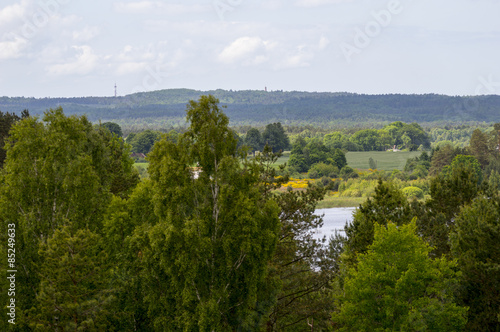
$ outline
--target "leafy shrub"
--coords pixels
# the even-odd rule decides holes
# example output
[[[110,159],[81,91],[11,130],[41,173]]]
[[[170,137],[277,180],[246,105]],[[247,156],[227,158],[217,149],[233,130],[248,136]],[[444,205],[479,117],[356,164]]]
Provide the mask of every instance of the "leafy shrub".
[[[356,173],[354,169],[349,166],[345,165],[340,171],[340,176],[344,179],[357,178],[359,177],[358,173]]]
[[[422,199],[424,198],[424,194],[423,190],[417,187],[411,186],[409,187],[407,187],[402,190],[405,195],[410,198],[415,198]]]
[[[369,165],[370,169],[374,169],[373,170],[377,169],[377,164],[375,160],[371,157],[369,159]]]
[[[309,177],[314,179],[324,177],[336,178],[338,174],[339,171],[337,167],[333,165],[321,162],[316,164],[315,164],[309,169],[308,176]]]

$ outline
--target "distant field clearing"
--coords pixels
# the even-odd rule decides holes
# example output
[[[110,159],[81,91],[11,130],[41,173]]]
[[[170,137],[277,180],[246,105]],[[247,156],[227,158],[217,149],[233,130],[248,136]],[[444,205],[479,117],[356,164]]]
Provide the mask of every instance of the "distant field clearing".
[[[377,164],[377,169],[391,171],[395,169],[403,170],[407,160],[421,155],[421,151],[405,152],[400,152],[370,151],[368,152],[349,152],[345,155],[349,166],[353,168],[360,169],[369,169],[369,158],[371,157]]]

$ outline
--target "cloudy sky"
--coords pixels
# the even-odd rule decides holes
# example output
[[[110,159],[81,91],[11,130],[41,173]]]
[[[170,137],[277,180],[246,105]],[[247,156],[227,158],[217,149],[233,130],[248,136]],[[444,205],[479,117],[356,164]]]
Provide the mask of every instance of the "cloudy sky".
[[[434,93],[456,95],[500,94],[500,0],[192,0],[0,0],[0,96],[52,97],[61,96],[113,96],[116,81],[119,95],[170,88],[188,88],[206,90],[221,88],[234,90],[257,89],[315,91],[343,91],[374,94],[387,93]]]

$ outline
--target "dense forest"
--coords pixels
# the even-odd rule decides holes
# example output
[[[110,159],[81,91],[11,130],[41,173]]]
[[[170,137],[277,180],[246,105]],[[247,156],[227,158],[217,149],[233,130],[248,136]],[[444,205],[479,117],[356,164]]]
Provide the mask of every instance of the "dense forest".
[[[267,91],[228,91],[224,90],[200,91],[185,89],[172,89],[150,92],[138,93],[121,97],[44,98],[40,99],[20,97],[14,98],[0,97],[0,109],[5,112],[18,112],[23,109],[29,109],[32,114],[41,114],[49,108],[63,107],[66,114],[86,115],[90,121],[115,121],[123,127],[137,126],[143,129],[152,124],[157,124],[163,127],[185,125],[184,111],[187,103],[204,95],[211,94],[220,100],[221,104],[229,106],[226,111],[232,126],[241,125],[263,126],[273,122],[280,122],[284,125],[302,125],[311,124],[317,126],[331,128],[341,128],[347,126],[379,127],[394,121],[446,124],[496,122],[500,108],[500,96],[450,96],[430,94],[424,95],[402,95],[398,94],[376,95],[368,95],[348,93],[332,93]]]
[[[5,304],[0,330],[10,331],[365,331],[498,331],[500,327],[500,194],[499,122],[483,130],[466,127],[455,129],[461,142],[469,137],[466,148],[445,143],[431,150],[432,136],[416,123],[392,122],[379,129],[333,132],[305,129],[290,140],[280,122],[268,122],[262,130],[250,127],[242,137],[230,126],[229,118],[214,96],[201,96],[185,105],[185,128],[162,133],[150,130],[129,134],[125,141],[120,126],[113,122],[93,123],[85,116],[64,114],[63,108],[49,109],[39,118],[26,111],[20,115],[0,113],[1,162],[0,181],[0,251],[3,255],[0,301]],[[346,224],[344,231],[319,240],[313,237],[324,221],[315,212],[319,201],[334,192],[354,192],[353,184],[364,186],[373,182],[377,185],[356,211],[352,223]],[[357,171],[346,165],[345,148],[356,143],[358,149],[382,149],[393,144],[422,151],[418,157],[408,159],[402,172]],[[134,169],[131,148],[147,152],[148,168],[144,177]],[[292,175],[306,174],[319,180],[307,182],[302,188],[287,186]],[[284,149],[291,149],[290,165],[275,166]],[[374,160],[367,161],[371,168],[377,168]]]

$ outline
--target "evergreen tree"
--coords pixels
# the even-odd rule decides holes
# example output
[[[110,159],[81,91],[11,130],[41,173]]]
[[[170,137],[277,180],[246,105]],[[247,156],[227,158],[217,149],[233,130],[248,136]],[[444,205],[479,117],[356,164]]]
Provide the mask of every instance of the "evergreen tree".
[[[430,175],[438,175],[445,166],[450,165],[452,161],[455,156],[462,153],[461,149],[455,149],[449,144],[442,147],[438,148],[432,152],[431,161]]]
[[[323,223],[323,219],[315,214],[317,202],[323,198],[325,191],[319,188],[310,188],[306,191],[291,191],[281,194],[276,197],[280,207],[280,217],[281,227],[276,252],[271,263],[271,269],[268,284],[279,283],[276,303],[273,307],[265,325],[267,331],[285,331],[306,330],[308,321],[314,321],[317,328],[328,328],[329,313],[333,310],[333,304],[331,300],[329,283],[336,274],[334,267],[334,260],[329,258],[325,240],[318,240],[314,238],[314,234]]]
[[[500,248],[498,244],[500,240],[500,209],[498,198],[494,197],[481,196],[476,199],[468,206],[464,207],[456,219],[455,226],[450,236],[451,240],[451,249],[453,256],[457,258],[459,268],[462,273],[460,292],[460,298],[463,304],[469,307],[469,311],[467,327],[467,331],[500,331],[500,325],[499,315],[500,311]]]
[[[268,145],[272,148],[273,152],[283,151],[289,148],[290,142],[289,144],[289,139],[285,132],[284,128],[282,126],[280,122],[276,123],[268,124],[265,129],[262,135],[262,139],[264,143]]]
[[[469,147],[469,152],[477,159],[481,166],[483,168],[487,166],[490,152],[488,148],[488,136],[479,129],[475,129],[471,137]]]
[[[36,299],[36,307],[32,309],[29,325],[36,330],[52,331],[87,330],[91,331],[108,330],[112,328],[108,323],[106,317],[109,313],[107,310],[113,299],[113,291],[110,287],[110,263],[101,243],[101,239],[97,234],[85,229],[81,229],[75,232],[68,225],[57,230],[46,242],[40,244],[40,254],[45,260],[38,267],[41,283]]]
[[[440,175],[431,180],[430,189],[431,198],[425,202],[425,207],[415,215],[419,216],[417,222],[419,232],[423,237],[433,248],[432,255],[440,256],[443,254],[449,254],[450,250],[449,243],[449,233],[453,230],[455,219],[459,212],[461,207],[470,203],[479,193],[481,189],[479,182],[482,175],[479,164],[475,158],[470,156],[457,156],[450,166],[445,167]]]
[[[251,152],[260,151],[262,147],[262,138],[259,130],[255,128],[251,128],[247,133],[245,139],[244,144],[249,147]]]
[[[409,223],[414,216],[413,210],[408,202],[407,197],[392,183],[379,180],[374,196],[367,199],[367,201],[361,204],[359,208],[354,214],[353,221],[345,226],[346,241],[345,246],[345,261],[352,265],[354,264],[357,255],[365,253],[373,241],[375,226],[377,224],[384,226],[389,222],[397,223],[397,225],[403,225]]]

